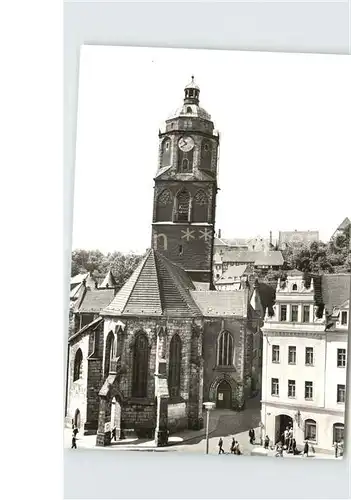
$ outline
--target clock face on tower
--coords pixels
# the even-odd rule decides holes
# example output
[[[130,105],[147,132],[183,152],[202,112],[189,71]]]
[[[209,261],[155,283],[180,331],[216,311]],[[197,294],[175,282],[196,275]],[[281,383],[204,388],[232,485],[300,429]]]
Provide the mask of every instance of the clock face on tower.
[[[186,136],[179,138],[178,145],[179,149],[184,152],[188,152],[192,150],[194,146],[194,140],[190,137]]]

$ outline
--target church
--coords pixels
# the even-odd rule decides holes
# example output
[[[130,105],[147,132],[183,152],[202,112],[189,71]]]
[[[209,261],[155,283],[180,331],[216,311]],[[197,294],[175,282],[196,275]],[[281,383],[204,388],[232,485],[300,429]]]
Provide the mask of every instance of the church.
[[[164,130],[159,132],[159,150],[157,170],[154,180],[154,198],[151,231],[151,249],[125,284],[117,292],[113,287],[113,279],[109,276],[110,286],[100,288],[84,281],[80,295],[75,297],[68,343],[66,424],[79,426],[84,433],[96,433],[96,444],[102,446],[110,445],[111,430],[116,429],[118,439],[130,436],[154,438],[161,431],[174,432],[184,429],[201,429],[203,425],[203,401],[214,401],[217,408],[242,410],[248,398],[260,391],[262,363],[262,322],[266,310],[272,308],[273,298],[253,276],[245,276],[237,290],[216,291],[213,282],[213,258],[216,199],[218,190],[217,179],[218,156],[220,137],[208,112],[200,106],[200,90],[193,78],[184,90],[183,104],[167,119]]]

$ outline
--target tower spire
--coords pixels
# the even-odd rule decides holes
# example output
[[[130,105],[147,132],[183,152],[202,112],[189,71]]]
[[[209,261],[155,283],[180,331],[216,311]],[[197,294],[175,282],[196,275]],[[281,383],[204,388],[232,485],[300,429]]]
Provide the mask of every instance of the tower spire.
[[[184,90],[185,94],[184,101],[185,104],[194,104],[198,105],[199,103],[199,99],[200,89],[196,83],[195,82],[194,75],[192,75],[191,78],[191,82],[187,85],[186,86]]]

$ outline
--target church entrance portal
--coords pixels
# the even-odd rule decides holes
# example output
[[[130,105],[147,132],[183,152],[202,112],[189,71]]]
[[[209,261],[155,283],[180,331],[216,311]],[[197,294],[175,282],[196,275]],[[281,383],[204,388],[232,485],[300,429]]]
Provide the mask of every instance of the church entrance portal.
[[[117,401],[115,397],[112,399],[111,406],[111,414],[110,427],[112,432],[115,427],[116,431],[116,440],[120,439],[121,431],[121,406],[118,400]]]
[[[232,405],[231,388],[230,384],[225,380],[222,380],[218,386],[217,391],[216,403],[216,407],[220,409],[231,409]]]
[[[288,426],[288,428],[293,427],[293,421],[291,417],[287,415],[282,414],[275,417],[275,441],[276,443],[282,440],[282,437],[285,430]]]

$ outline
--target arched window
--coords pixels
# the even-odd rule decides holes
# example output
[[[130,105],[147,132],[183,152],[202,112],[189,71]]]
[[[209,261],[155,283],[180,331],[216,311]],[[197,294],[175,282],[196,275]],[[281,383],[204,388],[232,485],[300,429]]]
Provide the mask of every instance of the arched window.
[[[148,339],[144,333],[139,333],[136,338],[134,346],[133,367],[132,395],[134,397],[147,397],[147,390],[148,368]]]
[[[75,355],[74,364],[74,382],[82,377],[82,352],[80,348],[79,348],[76,353]]]
[[[205,192],[201,189],[196,192],[196,193],[194,197],[194,201],[192,209],[192,218],[194,222],[208,222],[208,198]]]
[[[293,284],[292,289],[293,291],[297,291],[297,284]]]
[[[170,345],[169,371],[168,376],[168,383],[170,395],[172,397],[178,397],[180,394],[180,379],[181,357],[181,341],[179,335],[175,334],[172,339]]]
[[[163,141],[161,147],[161,165],[162,167],[171,165],[171,141],[169,137],[165,137]]]
[[[192,109],[189,105],[187,108],[187,112],[186,110],[187,113],[192,113]]]
[[[234,366],[234,341],[232,336],[229,331],[224,331],[218,336],[217,347],[217,366]]]
[[[111,363],[113,358],[114,352],[113,354],[114,340],[114,335],[111,331],[106,338],[105,359],[105,365],[104,374],[106,379],[108,375],[109,375],[111,367]]]
[[[182,190],[177,194],[176,205],[175,221],[178,222],[188,222],[189,218],[190,195],[186,190],[185,190]]]
[[[307,419],[305,422],[305,440],[317,441],[316,440],[316,421],[312,419]]]
[[[164,189],[159,195],[157,199],[156,206],[156,222],[165,221],[172,221],[172,213],[173,203],[172,194],[170,190]]]
[[[342,442],[344,439],[344,424],[342,423],[335,423],[333,426],[333,443],[337,442],[338,443]]]
[[[201,147],[201,169],[210,170],[212,169],[212,145],[210,141],[206,140],[204,140]]]
[[[189,170],[189,162],[188,158],[183,158],[182,160],[181,171],[184,172],[188,172]]]

